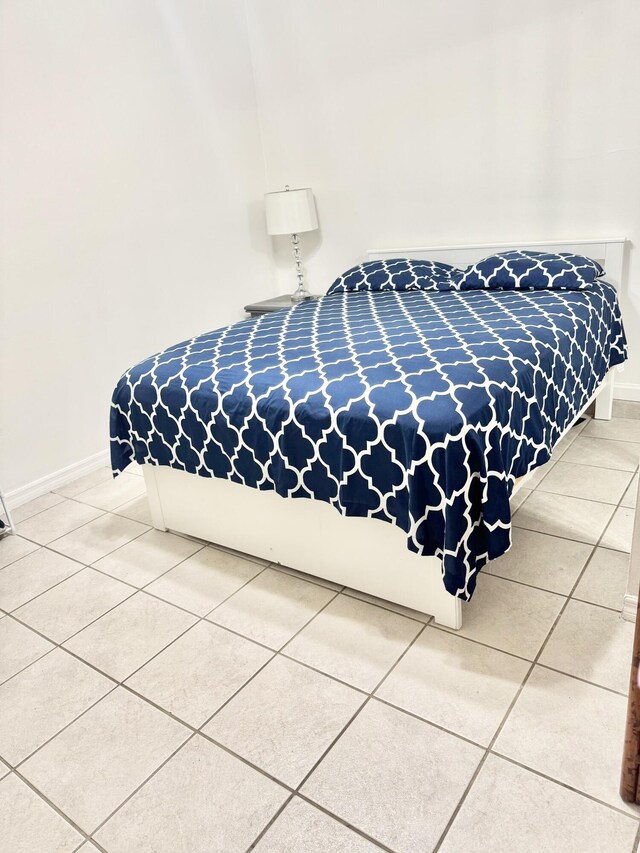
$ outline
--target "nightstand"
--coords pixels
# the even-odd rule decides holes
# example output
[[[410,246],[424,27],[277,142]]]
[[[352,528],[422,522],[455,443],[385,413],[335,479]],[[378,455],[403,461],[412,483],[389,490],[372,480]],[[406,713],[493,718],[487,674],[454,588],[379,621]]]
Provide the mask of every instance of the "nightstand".
[[[251,317],[255,317],[270,313],[284,309],[293,307],[293,305],[298,304],[293,302],[290,295],[284,295],[275,297],[262,301],[249,304],[243,308]],[[313,296],[311,301],[320,297]]]

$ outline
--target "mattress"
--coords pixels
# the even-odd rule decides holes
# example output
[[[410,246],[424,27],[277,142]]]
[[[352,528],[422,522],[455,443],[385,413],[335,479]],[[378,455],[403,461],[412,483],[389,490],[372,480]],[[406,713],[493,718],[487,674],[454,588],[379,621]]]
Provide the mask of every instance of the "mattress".
[[[453,595],[469,600],[481,566],[509,550],[511,521],[509,501],[515,480],[547,461],[556,442],[589,400],[609,369],[626,359],[626,343],[615,289],[603,280],[582,291],[367,292],[335,294],[279,312],[244,321],[180,342],[134,366],[121,377],[113,394],[111,413],[111,456],[116,475],[131,462],[168,466],[206,477],[217,477],[289,497],[322,500],[345,516],[364,516],[396,525],[406,533],[406,546],[417,554],[441,557],[444,587]]]

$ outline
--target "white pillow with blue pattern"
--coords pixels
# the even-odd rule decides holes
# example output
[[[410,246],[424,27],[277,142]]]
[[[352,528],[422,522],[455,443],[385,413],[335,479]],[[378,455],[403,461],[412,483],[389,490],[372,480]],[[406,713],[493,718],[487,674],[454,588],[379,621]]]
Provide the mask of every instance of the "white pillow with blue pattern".
[[[458,287],[462,290],[484,289],[553,290],[582,290],[589,287],[605,272],[598,262],[590,258],[569,253],[551,253],[535,251],[519,250],[492,255],[468,267],[461,276]]]
[[[327,295],[338,293],[369,291],[415,291],[419,290],[442,291],[459,289],[459,280],[463,271],[449,264],[430,261],[395,258],[397,259],[368,261],[353,267],[345,272],[334,281],[327,291]]]

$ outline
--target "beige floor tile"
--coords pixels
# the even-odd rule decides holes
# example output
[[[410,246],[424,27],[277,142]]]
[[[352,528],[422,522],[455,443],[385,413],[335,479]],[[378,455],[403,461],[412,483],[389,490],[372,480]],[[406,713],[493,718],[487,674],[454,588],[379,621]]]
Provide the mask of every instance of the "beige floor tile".
[[[255,853],[328,853],[379,853],[380,848],[345,826],[298,797],[294,797],[254,848]]]
[[[610,523],[601,539],[600,544],[603,547],[628,553],[631,551],[631,546],[635,516],[635,509],[620,506],[616,510]]]
[[[431,621],[432,616],[396,603],[379,598],[373,595],[349,588],[344,588],[344,594],[351,597],[367,602],[423,623],[425,624]]]
[[[640,455],[640,444],[629,442],[600,439],[580,435],[562,456],[563,462],[573,462],[586,465],[634,472],[638,466]]]
[[[54,490],[58,494],[71,498],[94,486],[102,483],[111,481],[113,477],[110,467],[103,466],[87,474],[75,479],[64,485]]]
[[[557,462],[557,459],[550,459],[548,462],[534,469],[527,478],[524,483],[524,487],[530,490],[537,488],[540,484],[552,470]]]
[[[564,784],[571,786],[615,807],[633,812],[633,807],[627,807],[620,798],[618,790],[626,711],[626,698],[601,688],[541,667],[536,667],[515,704],[494,746],[494,751],[507,756]]]
[[[114,687],[111,681],[60,649],[55,649],[0,686],[0,754],[13,766],[22,761],[35,750]]]
[[[431,850],[442,833],[483,754],[480,749],[402,712],[371,699],[302,788],[302,793],[358,829],[400,853],[414,853],[419,850]]]
[[[95,845],[88,841],[79,848],[78,853],[99,853],[98,849]]]
[[[541,655],[539,662],[550,667],[625,694],[628,693],[634,630],[634,624],[625,620],[616,612],[595,605],[571,600],[562,615]]]
[[[510,502],[511,514],[513,515],[517,510],[532,493],[531,489],[525,487],[521,487],[516,494],[511,497]]]
[[[556,443],[552,450],[552,454],[551,461],[556,462],[562,457],[564,453],[580,435],[587,424],[583,423],[575,426],[566,433],[562,439]]]
[[[621,611],[624,597],[626,591],[629,568],[629,555],[625,553],[598,547],[595,551],[572,597],[611,608],[617,611]]]
[[[275,570],[267,568],[258,576],[212,612],[207,618],[215,622],[274,649],[280,648],[335,596],[334,591]]]
[[[503,651],[531,660],[536,656],[553,625],[565,601],[561,596],[488,575],[480,574],[472,601],[463,604],[463,625],[455,636],[466,637]]]
[[[284,650],[286,654],[365,691],[372,691],[407,648],[423,627],[421,623],[347,596],[341,594],[313,620]]]
[[[1,759],[0,761],[0,779],[4,778],[10,771],[10,769]]]
[[[64,501],[63,496],[49,492],[23,504],[11,510],[13,524],[17,524],[26,520],[31,517]]]
[[[630,483],[631,472],[604,468],[600,468],[560,460],[539,485],[537,490],[551,493],[611,504],[618,504]]]
[[[5,567],[28,554],[38,550],[38,545],[23,538],[15,534],[3,536],[0,540],[0,569]]]
[[[215,745],[196,735],[146,784],[106,824],[96,835],[96,840],[111,853],[152,850],[156,853],[210,853],[217,850],[226,853],[244,853],[288,797],[286,790]]]
[[[134,588],[90,568],[86,568],[14,611],[16,617],[58,644],[64,641],[134,593]]]
[[[504,653],[434,629],[426,629],[376,692],[377,696],[431,722],[486,746],[497,730],[529,669],[530,663]]]
[[[76,496],[76,500],[96,507],[106,511],[110,511],[145,494],[144,479],[131,474],[123,473],[116,478],[94,486],[82,492]]]
[[[67,641],[65,647],[119,681],[124,680],[181,634],[196,621],[196,617],[142,592],[138,592]]]
[[[148,532],[126,544],[117,550],[95,562],[95,567],[112,576],[138,587],[145,586],[176,565],[202,549],[202,545],[173,534],[156,530],[149,530]]]
[[[276,657],[237,694],[203,729],[206,734],[289,786],[296,788],[366,699],[365,695],[303,666],[281,657]]]
[[[633,478],[621,501],[621,506],[635,508],[637,503],[638,489],[638,473]]]
[[[0,572],[0,607],[7,611],[11,611],[44,592],[74,574],[82,570],[82,564],[47,549],[42,548],[22,558],[8,566]]]
[[[51,548],[70,557],[88,565],[94,562],[134,539],[148,530],[146,526],[134,521],[108,513],[76,530],[57,539],[50,544]]]
[[[127,681],[127,685],[194,727],[199,727],[253,675],[273,654],[268,650],[215,625],[204,621],[198,623],[147,664]]]
[[[4,778],[0,784],[0,839],[2,839],[2,849],[8,853],[73,853],[82,841],[82,835],[14,774]]]
[[[595,438],[633,442],[640,443],[640,420],[636,418],[613,417],[610,421],[600,420],[592,420],[587,426],[584,431],[584,435]]]
[[[589,544],[563,539],[523,528],[512,527],[512,547],[505,555],[488,563],[483,570],[486,573],[521,582],[546,590],[566,595],[570,593],[593,549]]]
[[[557,463],[571,445],[576,436],[568,435],[558,441],[553,448],[552,455],[552,460]]]
[[[640,402],[621,400],[614,400],[613,405],[613,418],[620,418],[629,419],[636,418],[640,418]]]
[[[53,648],[52,644],[29,629],[9,617],[0,618],[0,684],[41,657]]]
[[[203,617],[233,593],[261,572],[263,567],[256,563],[208,546],[181,563],[148,586],[146,591]]]
[[[31,783],[87,833],[91,833],[189,737],[189,730],[157,709],[122,688],[117,688],[62,732],[21,766],[21,772]],[[140,850],[140,846],[131,846],[129,850]]]
[[[84,504],[65,499],[64,501],[16,525],[16,533],[42,545],[47,544],[83,526],[102,515],[102,511]]]
[[[631,853],[637,828],[637,822],[566,788],[493,755],[489,755],[440,849],[441,853],[478,853],[479,849],[499,853],[603,853]]]
[[[598,540],[613,513],[613,506],[606,504],[543,492],[535,491],[513,517],[513,525],[519,527],[553,535],[563,538],[595,544]]]
[[[153,523],[146,494],[118,507],[115,511],[117,515],[129,518],[152,527]]]

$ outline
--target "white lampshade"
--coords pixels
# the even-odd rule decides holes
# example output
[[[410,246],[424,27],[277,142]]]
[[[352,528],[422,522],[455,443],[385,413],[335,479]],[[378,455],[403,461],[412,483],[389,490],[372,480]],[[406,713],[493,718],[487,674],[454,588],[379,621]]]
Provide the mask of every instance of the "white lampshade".
[[[265,205],[267,233],[271,235],[295,234],[318,229],[318,221],[314,197],[311,188],[302,188],[269,193],[265,194]]]

